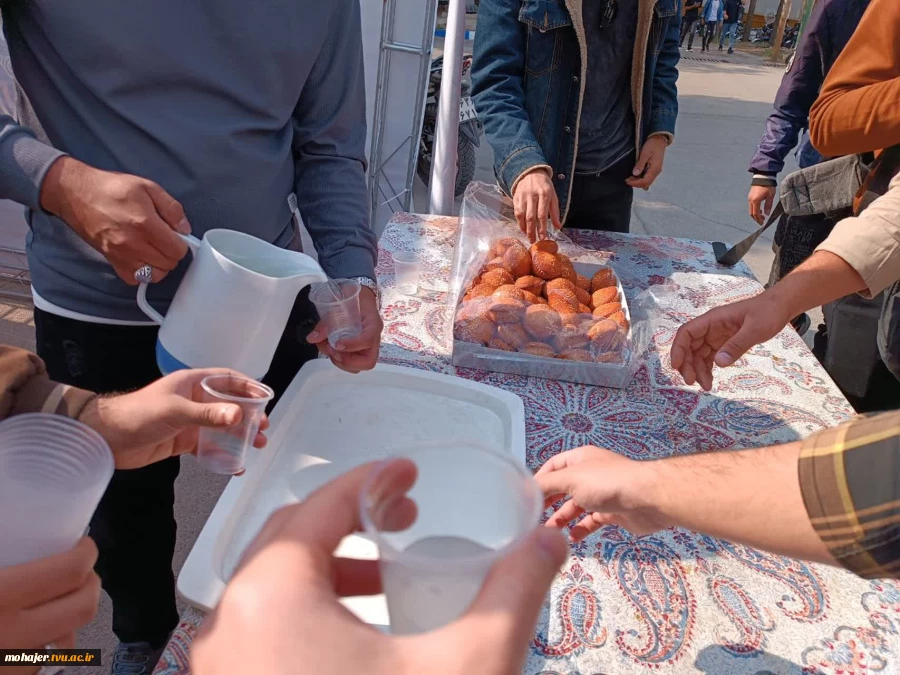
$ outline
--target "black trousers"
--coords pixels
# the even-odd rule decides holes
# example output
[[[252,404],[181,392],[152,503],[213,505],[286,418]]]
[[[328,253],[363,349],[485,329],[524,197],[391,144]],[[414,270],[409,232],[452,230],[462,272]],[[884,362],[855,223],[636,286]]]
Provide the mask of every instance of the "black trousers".
[[[571,228],[625,233],[629,232],[634,190],[624,182],[631,175],[635,164],[635,157],[631,155],[600,174],[578,174],[574,175],[570,204],[565,226]]]
[[[679,45],[680,48],[683,44],[686,36],[688,37],[688,49],[692,49],[692,46],[695,33],[695,27],[698,21],[696,20],[683,20],[682,23]]]
[[[176,540],[176,524],[174,516],[174,483],[179,473],[180,459],[174,458],[140,469],[116,472],[91,521],[90,534],[101,552],[95,568],[113,602],[113,630],[121,642],[148,641],[155,649],[163,644],[178,622],[172,561]],[[156,327],[106,325],[84,322],[61,317],[35,309],[37,352],[45,362],[50,376],[54,380],[100,393],[127,392],[147,385],[160,377],[155,359]],[[316,357],[317,349],[306,342],[306,337],[318,319],[305,291],[298,298],[265,380],[276,392],[275,403],[305,362]]]

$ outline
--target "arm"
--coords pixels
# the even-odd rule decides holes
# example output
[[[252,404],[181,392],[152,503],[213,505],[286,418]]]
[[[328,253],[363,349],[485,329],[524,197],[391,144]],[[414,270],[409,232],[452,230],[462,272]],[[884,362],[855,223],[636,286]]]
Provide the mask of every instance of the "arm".
[[[378,245],[369,224],[367,190],[365,170],[366,108],[359,3],[346,1],[334,2],[327,37],[312,69],[294,112],[295,189],[302,218],[316,246],[323,269],[333,278],[367,277],[374,280]]]
[[[476,33],[472,71],[472,89],[474,101],[486,135],[495,153],[495,168],[501,186],[509,195],[521,177],[537,169],[551,170],[535,136],[531,122],[525,108],[524,79],[527,29],[518,19],[520,0],[483,0],[479,7],[479,29]]]
[[[9,116],[0,114],[0,198],[14,201],[33,209],[41,209],[41,188],[48,171],[53,163],[66,154],[38,140],[30,130],[18,124]]]
[[[798,462],[801,452],[800,442],[758,449],[707,453],[649,461],[630,460],[610,451],[588,447],[557,455],[535,475],[549,503],[563,497],[570,497],[547,522],[548,527],[563,527],[574,519],[579,523],[569,531],[573,540],[581,540],[604,525],[617,524],[640,536],[670,527],[679,527],[776,553],[831,564],[835,561],[811,524],[798,476]]]
[[[689,386],[698,383],[709,392],[713,383],[712,371],[714,366],[729,367],[753,347],[776,336],[792,318],[810,309],[852,293],[865,290],[865,282],[855,268],[838,255],[823,250],[816,252],[806,261],[774,286],[754,297],[716,308],[684,324],[677,332],[671,350],[671,366],[680,372]]]
[[[48,377],[44,363],[36,355],[20,349],[6,346],[0,346],[0,419],[13,415],[36,412],[54,413],[70,417],[77,418],[95,395],[90,392],[52,382]]]
[[[820,95],[810,113],[810,138],[817,150],[825,156],[836,156],[877,150],[900,143],[900,115],[897,110],[897,103],[900,98],[900,18],[894,0],[872,0],[856,31],[828,74]]]
[[[648,137],[656,135],[663,136],[669,145],[674,141],[674,133],[678,111],[677,88],[678,71],[677,67],[680,57],[679,49],[681,17],[677,15],[670,20],[661,50],[659,55],[652,85],[652,101],[650,109],[650,117],[647,129]]]
[[[894,178],[887,193],[877,199],[857,217],[848,218],[838,223],[827,239],[816,248],[817,252],[829,252],[840,259],[861,277],[863,287],[861,291],[865,297],[872,298],[900,278],[900,176]]]
[[[775,176],[783,170],[786,157],[797,144],[800,132],[808,125],[809,113],[825,78],[825,55],[831,42],[828,19],[825,15],[825,3],[819,2],[814,6],[809,21],[790,70],[784,75],[776,96],[773,111],[766,121],[766,128],[748,169],[752,173]]]

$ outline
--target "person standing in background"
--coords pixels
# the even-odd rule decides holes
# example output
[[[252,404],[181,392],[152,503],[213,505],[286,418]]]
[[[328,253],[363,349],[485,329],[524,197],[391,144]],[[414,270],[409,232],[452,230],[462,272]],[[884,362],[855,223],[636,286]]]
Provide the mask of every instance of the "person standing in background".
[[[871,0],[818,0],[814,6],[791,66],[783,77],[775,99],[773,111],[766,121],[765,130],[747,169],[752,175],[748,201],[750,216],[761,226],[772,210],[777,194],[778,174],[784,169],[786,156],[795,149],[799,167],[804,168],[820,163],[824,158],[811,145],[807,132],[810,110],[818,95],[827,74],[853,34]],[[768,283],[774,284],[803,262],[828,235],[835,223],[824,215],[803,217],[782,217],[777,226],[774,239],[775,256]],[[807,331],[810,321],[805,313],[793,319],[792,324],[801,334]]]
[[[495,173],[503,190],[511,196],[520,227],[533,240],[546,233],[548,217],[555,228],[570,227],[621,232],[629,231],[634,188],[648,189],[662,171],[665,152],[673,140],[678,106],[676,89],[681,0],[483,0],[480,5],[472,71],[474,102],[494,152]]]
[[[700,50],[704,52],[709,50],[709,45],[713,38],[717,27],[724,18],[724,6],[725,0],[707,0],[702,10],[702,14],[701,18],[703,22],[702,49]]]
[[[685,0],[679,48],[683,47],[683,45],[686,35],[688,38],[688,44],[687,51],[692,51],[692,46],[697,22],[699,18],[699,13],[702,6],[702,0]]]
[[[139,278],[150,276],[149,300],[164,314],[188,265],[186,244],[177,234],[202,235],[215,227],[242,231],[282,248],[299,249],[299,220],[302,216],[328,276],[359,279],[364,333],[330,355],[337,366],[355,372],[375,366],[382,328],[375,285],[376,239],[369,226],[365,168],[366,110],[359,3],[354,0],[254,4],[252,10],[238,0],[198,0],[188,3],[32,2],[28,0],[0,0],[2,18],[13,70],[21,89],[19,123],[0,115],[0,196],[26,205],[30,231],[27,248],[34,296],[37,349],[54,381],[106,394],[137,389],[161,377],[155,354],[158,329],[137,309],[135,287]],[[142,468],[116,472],[91,524],[90,534],[99,548],[98,572],[113,604],[113,629],[120,641],[111,668],[115,675],[149,675],[178,619],[172,561],[175,546],[174,485],[181,464],[176,457]],[[265,381],[280,394],[325,340],[307,295],[300,294]]]
[[[726,36],[730,37],[730,42],[728,50],[728,54],[734,54],[734,46],[737,35],[737,28],[743,12],[743,6],[741,0],[725,0],[723,19],[723,28],[719,37],[719,51],[723,50]]]

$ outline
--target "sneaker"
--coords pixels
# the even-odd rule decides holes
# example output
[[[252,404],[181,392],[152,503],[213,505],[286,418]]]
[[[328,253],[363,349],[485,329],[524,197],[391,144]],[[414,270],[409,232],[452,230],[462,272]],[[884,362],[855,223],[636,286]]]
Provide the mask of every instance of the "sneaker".
[[[734,50],[733,48],[729,48],[727,52],[729,55],[734,54]]]
[[[687,51],[691,52],[692,50],[693,52],[692,48],[693,47],[689,47],[688,46]]]
[[[165,645],[155,650],[146,642],[137,642],[133,643],[118,643],[111,669],[111,675],[151,675],[164,650]]]
[[[791,325],[801,338],[808,331],[811,325],[811,320],[808,314],[804,313],[792,319]]]
[[[722,51],[723,49],[723,45],[719,45],[718,48],[719,51]]]

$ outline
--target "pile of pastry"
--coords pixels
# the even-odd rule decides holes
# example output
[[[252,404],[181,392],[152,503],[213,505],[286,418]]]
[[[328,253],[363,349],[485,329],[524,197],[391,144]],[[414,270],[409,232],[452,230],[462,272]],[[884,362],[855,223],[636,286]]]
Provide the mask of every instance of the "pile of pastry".
[[[600,267],[590,278],[577,273],[570,259],[560,252],[556,241],[538,241],[529,248],[515,238],[504,238],[492,243],[489,259],[469,285],[458,309],[454,325],[454,337],[460,341],[479,344],[492,349],[582,362],[620,363],[624,361],[629,326],[614,272],[610,268]]]

